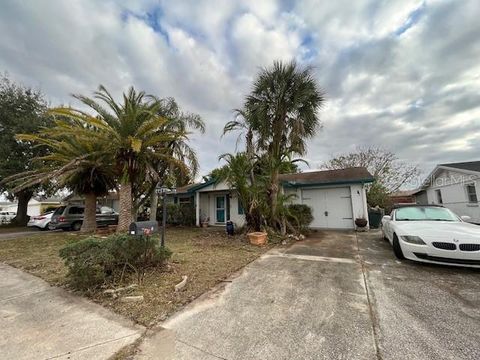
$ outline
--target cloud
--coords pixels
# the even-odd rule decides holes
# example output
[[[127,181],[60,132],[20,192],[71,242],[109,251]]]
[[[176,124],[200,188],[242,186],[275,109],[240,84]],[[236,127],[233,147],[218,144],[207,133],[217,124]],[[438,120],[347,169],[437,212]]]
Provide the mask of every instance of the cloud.
[[[202,174],[218,165],[218,155],[235,150],[235,136],[220,137],[224,123],[233,118],[232,109],[240,107],[259,68],[270,64],[277,59],[295,59],[303,65],[312,65],[319,84],[326,90],[328,102],[321,114],[324,127],[310,143],[307,157],[313,167],[332,156],[359,146],[374,145],[388,147],[406,161],[417,163],[427,172],[437,163],[478,159],[480,147],[480,66],[478,62],[480,51],[478,19],[480,10],[476,1],[403,0],[381,1],[370,0],[322,2],[307,0],[292,2],[281,0],[231,2],[207,0],[179,2],[149,0],[125,2],[93,0],[52,1],[42,0],[27,2],[7,0],[0,3],[0,71],[6,71],[16,80],[42,89],[53,105],[73,102],[70,93],[90,94],[101,83],[118,96],[131,85],[159,96],[174,96],[185,110],[199,113],[207,122],[207,134],[194,136],[193,143],[199,153]]]

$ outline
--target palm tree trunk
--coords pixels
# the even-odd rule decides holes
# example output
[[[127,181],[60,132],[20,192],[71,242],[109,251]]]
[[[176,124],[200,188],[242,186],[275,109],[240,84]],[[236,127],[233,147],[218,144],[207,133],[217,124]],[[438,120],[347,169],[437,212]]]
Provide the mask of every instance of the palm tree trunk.
[[[84,218],[81,229],[81,232],[86,233],[95,232],[96,228],[96,201],[97,199],[95,193],[89,193],[85,195],[85,207]]]
[[[278,172],[275,168],[271,176],[271,180],[269,192],[270,201],[271,215],[271,222],[270,226],[275,226],[277,222],[276,215],[277,211],[278,195]]]
[[[157,210],[158,206],[158,195],[155,190],[151,193],[150,202],[150,213],[149,220],[152,221],[156,221]]]
[[[128,231],[129,226],[132,221],[132,186],[130,182],[120,184],[119,195],[119,204],[120,208],[119,213],[119,219],[117,228],[117,232],[124,232]]]

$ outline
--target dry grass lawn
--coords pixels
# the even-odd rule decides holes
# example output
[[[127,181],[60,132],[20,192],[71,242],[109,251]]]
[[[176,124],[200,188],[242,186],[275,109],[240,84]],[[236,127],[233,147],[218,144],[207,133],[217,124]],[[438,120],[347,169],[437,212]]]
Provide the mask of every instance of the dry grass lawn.
[[[104,294],[102,289],[83,294],[99,303],[143,325],[150,326],[167,317],[180,307],[194,299],[261,255],[266,249],[252,246],[244,242],[243,237],[228,238],[222,232],[209,229],[174,229],[167,230],[166,244],[174,252],[167,266],[161,269],[152,269],[146,273],[142,283],[130,295],[144,295],[144,301],[137,303],[125,303]],[[0,261],[22,269],[45,280],[54,285],[69,287],[66,276],[67,270],[58,254],[60,248],[70,241],[75,241],[83,237],[74,233],[46,233],[41,235],[0,241]],[[182,280],[182,275],[188,275],[188,281],[184,291],[176,293],[173,286]],[[124,284],[114,284],[117,287],[135,282],[135,276],[125,279]]]

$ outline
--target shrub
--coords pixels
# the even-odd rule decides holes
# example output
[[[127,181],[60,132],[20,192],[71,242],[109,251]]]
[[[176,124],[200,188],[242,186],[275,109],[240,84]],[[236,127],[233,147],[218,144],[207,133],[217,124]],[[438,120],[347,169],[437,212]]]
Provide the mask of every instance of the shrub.
[[[194,226],[196,220],[195,207],[190,204],[175,204],[169,203],[171,204],[167,204],[167,224],[181,226]],[[159,206],[158,214],[159,219],[162,220],[162,210]]]
[[[144,236],[138,237],[121,234],[116,234],[105,239],[101,239],[93,237],[87,238],[67,245],[60,250],[60,257],[64,260],[65,264],[68,268],[68,276],[73,286],[80,289],[86,289],[99,286],[109,280],[122,279],[125,272],[133,270],[137,275],[139,281],[141,281],[144,271],[147,267],[160,265],[171,256],[171,251],[166,248],[162,248],[158,246],[158,239]]]
[[[313,220],[312,210],[309,206],[302,204],[292,204],[288,206],[288,212],[287,219],[299,232],[306,230]]]

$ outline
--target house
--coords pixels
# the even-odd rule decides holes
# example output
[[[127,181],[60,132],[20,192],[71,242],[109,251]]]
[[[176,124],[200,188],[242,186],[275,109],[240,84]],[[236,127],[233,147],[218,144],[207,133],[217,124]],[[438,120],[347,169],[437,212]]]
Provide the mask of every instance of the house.
[[[310,227],[314,228],[353,229],[355,226],[354,222],[356,218],[363,218],[368,219],[365,185],[374,181],[371,174],[364,168],[347,168],[349,169],[318,171],[290,174],[283,174],[278,178],[285,194],[294,194],[292,203],[305,204],[312,208],[314,219]],[[173,200],[179,203],[192,202],[195,207],[197,227],[203,222],[208,222],[209,226],[224,225],[227,220],[231,220],[238,226],[242,226],[245,221],[244,210],[234,189],[230,188],[226,182],[213,179],[200,184],[193,184],[183,188],[178,188]]]
[[[34,197],[28,202],[27,213],[28,216],[35,216],[40,215],[46,212],[56,208],[60,205],[60,199],[56,198],[46,198]],[[17,212],[18,202],[8,202],[10,203],[3,202],[1,208],[2,211]]]
[[[471,222],[480,223],[480,209],[478,201],[480,197],[480,161],[473,161],[471,162],[464,162],[440,164],[436,166],[424,182],[421,188],[415,194],[416,202],[420,204],[440,204],[450,209],[458,215],[462,216],[467,215],[471,217]]]
[[[109,207],[113,209],[117,212],[119,211],[119,194],[115,191],[111,191],[105,196],[101,196],[97,197],[97,205]],[[83,205],[85,201],[84,197],[76,194],[70,194],[62,199],[63,202],[67,204],[76,204]]]

